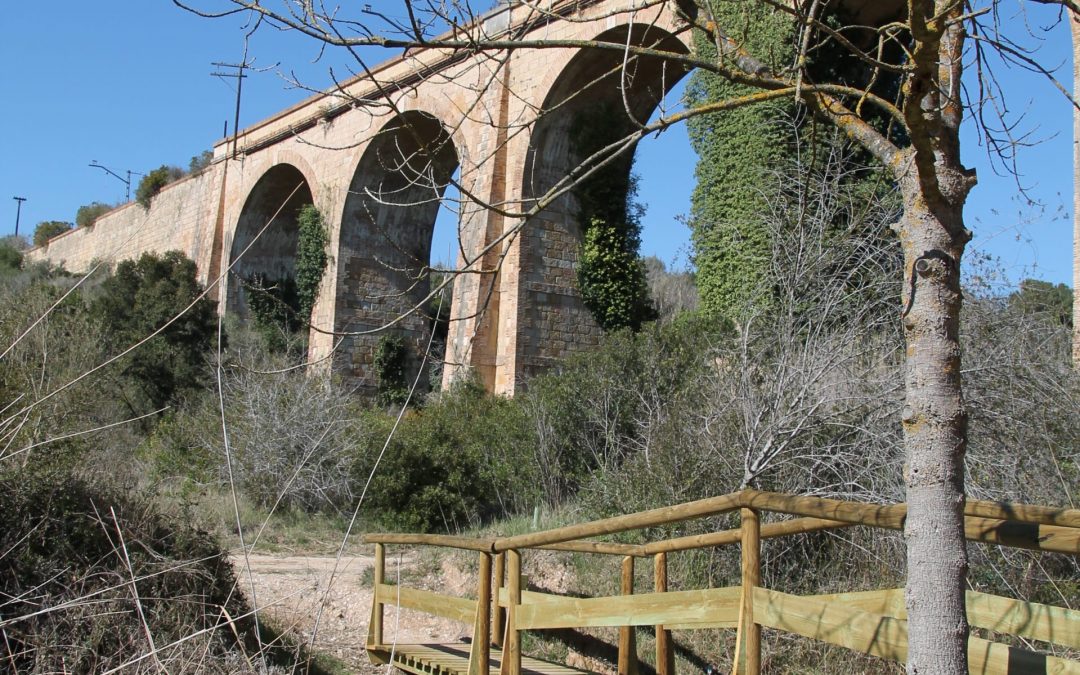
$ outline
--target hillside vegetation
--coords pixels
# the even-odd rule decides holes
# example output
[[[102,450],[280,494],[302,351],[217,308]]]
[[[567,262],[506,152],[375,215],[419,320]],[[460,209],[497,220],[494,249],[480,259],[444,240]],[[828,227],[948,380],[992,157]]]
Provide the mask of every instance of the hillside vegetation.
[[[373,528],[450,532],[517,527],[523,514],[544,513],[566,523],[733,492],[744,487],[883,502],[903,501],[900,430],[902,342],[897,317],[899,255],[889,229],[896,209],[886,198],[869,198],[840,162],[786,168],[764,186],[769,244],[753,296],[763,298],[736,322],[719,322],[696,312],[692,278],[651,262],[645,266],[658,321],[608,333],[600,346],[533,380],[513,399],[490,396],[468,377],[442,392],[420,387],[405,414],[391,401],[363,401],[336,380],[310,376],[295,367],[303,340],[284,323],[278,334],[216,319],[188,260],[178,253],[148,256],[81,279],[46,267],[22,267],[16,251],[0,273],[0,402],[4,407],[0,453],[0,505],[8,525],[0,535],[0,656],[20,672],[99,671],[123,663],[135,671],[232,672],[258,666],[262,639],[217,541],[256,547],[282,542],[278,522],[325,529],[337,537]],[[967,490],[974,497],[1070,506],[1080,489],[1080,379],[1069,362],[1069,329],[1063,289],[1033,282],[1004,293],[990,267],[968,277],[964,322],[964,385],[971,416]],[[764,584],[795,593],[898,585],[905,574],[902,541],[893,535],[846,530],[785,539],[764,546]],[[971,586],[1070,607],[1080,606],[1080,568],[1075,558],[971,547]],[[737,550],[719,550],[680,555],[670,571],[673,588],[737,583]],[[772,664],[776,672],[797,672],[817,658],[828,672],[863,672],[880,666],[807,648]],[[680,647],[690,664],[728,664],[727,638],[701,633]],[[583,595],[608,592],[614,580],[577,561],[570,589]],[[729,526],[722,518],[678,526],[680,536]]]

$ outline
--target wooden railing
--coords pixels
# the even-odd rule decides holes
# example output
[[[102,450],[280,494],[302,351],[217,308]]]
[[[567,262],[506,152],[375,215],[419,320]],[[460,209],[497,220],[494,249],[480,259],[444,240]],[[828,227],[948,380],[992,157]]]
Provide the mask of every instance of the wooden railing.
[[[896,661],[907,660],[907,625],[902,588],[801,597],[761,586],[760,540],[852,525],[901,530],[906,514],[906,504],[880,505],[746,490],[732,494],[587,523],[509,537],[477,538],[414,534],[368,534],[364,541],[375,544],[375,590],[368,639],[369,651],[384,649],[383,612],[385,605],[395,605],[473,624],[467,673],[488,675],[492,645],[501,648],[500,675],[521,675],[521,631],[609,626],[620,627],[618,673],[629,675],[638,672],[634,626],[653,626],[656,632],[656,671],[661,675],[675,674],[671,631],[713,628],[736,628],[736,674],[755,675],[760,671],[762,626]],[[1080,556],[1080,510],[969,500],[965,507],[966,538],[977,542]],[[521,553],[532,548],[622,556],[620,596],[580,599],[527,591],[523,586]],[[440,546],[475,551],[479,556],[479,575],[476,599],[466,599],[385,584],[385,546],[393,544]],[[1080,650],[1080,611],[968,591],[967,612],[971,627],[1047,643],[1069,650]],[[667,555],[673,552],[734,544],[741,545],[741,586],[678,591],[667,589]],[[968,649],[970,672],[983,674],[1050,673],[1080,673],[1080,662],[970,636]],[[588,540],[596,537],[737,511],[742,524],[736,529],[634,545]],[[653,558],[654,586],[652,593],[633,593],[635,558]],[[793,515],[792,519],[762,525],[761,512]]]

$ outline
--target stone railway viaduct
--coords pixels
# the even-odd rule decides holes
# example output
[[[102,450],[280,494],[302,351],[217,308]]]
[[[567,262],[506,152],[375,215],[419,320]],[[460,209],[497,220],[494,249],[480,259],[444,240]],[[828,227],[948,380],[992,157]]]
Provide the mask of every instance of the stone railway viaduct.
[[[568,354],[596,343],[601,332],[579,298],[575,272],[581,238],[573,195],[565,195],[525,222],[513,215],[529,208],[578,162],[569,140],[571,123],[579,111],[610,100],[644,123],[683,72],[660,60],[624,61],[618,51],[557,48],[478,53],[428,48],[410,51],[327,93],[317,95],[239,132],[216,143],[210,167],[163,189],[146,209],[132,202],[104,216],[91,227],[70,231],[31,253],[31,257],[64,264],[71,271],[86,271],[94,259],[117,261],[152,251],[181,250],[195,261],[203,284],[221,281],[213,290],[221,311],[247,312],[241,279],[258,273],[274,279],[293,274],[297,239],[296,212],[303,204],[314,203],[327,220],[329,261],[312,317],[308,357],[328,364],[362,389],[374,387],[371,361],[379,336],[370,332],[390,323],[419,350],[426,343],[431,321],[420,313],[406,314],[429,294],[427,270],[434,224],[443,190],[456,169],[463,199],[459,211],[459,273],[454,280],[444,380],[467,366],[477,372],[489,390],[510,395],[526,379]],[[667,5],[640,6],[637,0],[556,1],[545,11],[515,2],[492,11],[471,28],[489,36],[630,42],[685,54],[690,36]]]

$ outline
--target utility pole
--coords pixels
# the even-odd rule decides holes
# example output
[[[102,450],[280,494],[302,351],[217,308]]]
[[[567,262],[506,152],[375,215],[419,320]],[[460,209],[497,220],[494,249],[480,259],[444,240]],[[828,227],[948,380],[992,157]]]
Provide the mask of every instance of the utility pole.
[[[242,82],[247,75],[243,72],[254,64],[248,61],[248,35],[244,40],[244,47],[241,61],[237,64],[221,62],[211,62],[213,66],[224,69],[235,69],[237,72],[212,72],[211,75],[222,78],[236,78],[237,82],[234,118],[232,152],[227,154],[222,165],[222,173],[209,270],[207,280],[208,288],[220,280],[224,256],[224,219],[227,179],[230,159],[235,160],[238,151],[239,121],[242,96]],[[219,287],[219,308],[224,312],[225,296],[223,287]],[[225,127],[225,136],[229,135],[227,121]]]
[[[252,64],[248,63],[246,59],[246,44],[245,46],[245,58],[238,64],[233,64],[221,62],[211,62],[213,66],[220,68],[236,69],[236,73],[224,72],[212,72],[211,75],[218,77],[231,77],[237,79],[235,110],[233,132],[233,145],[231,155],[235,160],[237,152],[239,129],[239,121],[242,93],[242,80],[248,76],[244,74],[244,70],[250,68]]]
[[[20,218],[21,214],[21,207],[22,203],[26,201],[28,198],[16,196],[12,198],[17,201],[17,213],[15,225],[15,231],[14,233],[17,238],[18,235]]]
[[[131,180],[133,175],[144,175],[130,170],[126,170],[126,179],[109,168],[98,163],[97,160],[91,160],[89,167],[99,168],[116,178],[125,184],[126,190],[125,202],[130,202],[130,192]]]

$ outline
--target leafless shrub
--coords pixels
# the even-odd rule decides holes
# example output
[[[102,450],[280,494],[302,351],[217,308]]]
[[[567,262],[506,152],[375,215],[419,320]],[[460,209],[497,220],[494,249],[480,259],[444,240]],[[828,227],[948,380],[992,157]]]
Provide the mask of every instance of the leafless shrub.
[[[900,454],[897,418],[900,396],[897,374],[902,343],[896,318],[896,300],[899,296],[899,246],[888,228],[898,215],[897,205],[868,187],[866,179],[873,172],[855,164],[846,147],[833,142],[822,159],[799,156],[766,194],[771,210],[764,220],[771,244],[769,270],[756,307],[736,329],[738,341],[714,381],[720,401],[726,401],[738,411],[740,448],[745,452],[742,486],[765,480],[773,489],[850,496],[873,500],[898,499],[902,493],[897,470]],[[880,449],[878,453],[866,453],[868,446]]]
[[[237,487],[250,499],[262,507],[298,508],[305,510],[328,510],[347,509],[354,499],[352,469],[355,462],[354,435],[359,414],[358,402],[346,390],[321,378],[306,376],[303,371],[291,370],[281,373],[282,360],[246,353],[228,368],[221,384],[225,408],[224,419],[226,434],[222,433],[220,412],[208,409],[202,416],[199,433],[201,447],[217,464],[222,482],[226,482],[228,475],[225,442],[229,443]]]
[[[692,273],[688,271],[670,271],[662,260],[654,256],[648,256],[643,259],[651,299],[660,321],[669,321],[683,312],[694,311],[698,308],[699,300],[698,292]]]
[[[243,599],[232,591],[233,575],[226,555],[207,535],[188,526],[167,525],[149,505],[70,478],[52,479],[22,475],[0,479],[0,512],[4,512],[5,524],[0,533],[0,671],[25,673],[106,672],[116,668],[121,672],[219,673],[254,672],[242,655],[244,638],[253,629]]]

